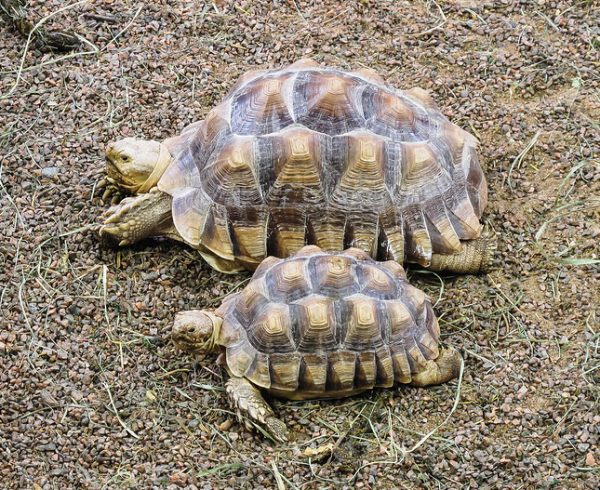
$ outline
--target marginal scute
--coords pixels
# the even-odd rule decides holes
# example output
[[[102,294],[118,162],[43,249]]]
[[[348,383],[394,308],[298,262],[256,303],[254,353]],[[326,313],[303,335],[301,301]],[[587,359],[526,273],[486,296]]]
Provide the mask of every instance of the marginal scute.
[[[302,357],[302,363],[299,378],[299,388],[307,392],[313,392],[320,393],[325,392],[327,379],[328,367],[328,360],[326,354],[321,354],[305,353]]]
[[[201,234],[200,244],[207,248],[219,257],[232,260],[235,260],[234,247],[230,231],[231,229],[227,213],[227,208],[215,202],[208,210]]]
[[[379,253],[378,260],[392,260],[397,263],[405,263],[405,244],[404,227],[401,213],[399,213],[392,207],[388,207],[380,217],[380,228],[379,245],[378,249]]]
[[[226,356],[227,364],[233,375],[239,377],[245,376],[248,370],[254,361],[257,352],[255,348],[244,340],[243,340],[235,344],[228,346],[226,350]]]
[[[426,225],[427,231],[431,244],[432,250],[438,253],[452,254],[460,251],[461,247],[460,239],[455,230],[448,216],[444,207],[440,205],[439,201],[435,199],[423,205],[424,212],[423,217]]]
[[[426,365],[427,360],[423,354],[423,353],[417,344],[416,340],[412,338],[413,343],[406,348],[408,362],[410,366],[411,372],[421,372]]]
[[[218,340],[220,344],[226,347],[236,344],[242,340],[241,335],[243,328],[240,324],[236,317],[232,315],[226,315],[227,316],[224,320],[221,326]],[[223,313],[219,314],[219,310],[215,313],[219,316],[223,317],[224,315]]]
[[[269,357],[267,354],[261,352],[257,352],[248,368],[245,372],[244,376],[260,387],[267,388],[271,388],[271,381]]]
[[[430,264],[433,251],[432,244],[428,229],[424,217],[420,208],[416,206],[412,206],[404,209],[403,214],[404,231],[406,239],[406,249],[404,253],[414,261],[426,267]]]
[[[355,373],[355,380],[354,382],[355,388],[369,389],[375,386],[377,374],[377,365],[374,351],[369,350],[364,352],[357,352],[357,361]]]
[[[229,208],[230,231],[236,257],[240,261],[247,262],[249,268],[253,269],[263,262],[264,257],[267,255],[267,240],[269,212],[259,207],[238,208]]]
[[[271,380],[271,388],[286,391],[296,391],[299,385],[299,379],[302,357],[299,353],[281,354],[275,353],[269,355],[269,359],[270,365],[269,369]]]
[[[328,374],[326,387],[328,391],[348,391],[354,389],[354,384],[356,365],[356,352],[341,350],[328,353]]]
[[[226,136],[231,135],[230,120],[230,100],[226,98],[223,102],[210,111],[207,115],[203,125],[199,127],[196,139],[192,145],[196,145],[196,151],[201,150],[195,154],[196,157],[201,156],[207,159],[212,152]],[[203,165],[208,161],[200,163]]]
[[[403,383],[409,383],[411,380],[411,368],[407,354],[402,344],[395,344],[390,347],[390,349],[394,375],[396,382]]]
[[[389,345],[383,345],[377,348],[375,355],[376,357],[377,373],[376,386],[381,387],[388,388],[394,385],[395,380],[394,375],[394,368]]]
[[[345,242],[345,230],[347,222],[346,212],[344,210],[330,209],[318,209],[311,215],[307,217],[306,230],[307,228],[307,241],[314,244],[325,251],[330,251],[343,250]]]
[[[427,301],[425,311],[425,325],[431,337],[437,345],[440,337],[440,331],[439,324],[432,307],[431,303]]]
[[[211,199],[200,189],[195,192],[189,192],[175,196],[172,203],[173,219],[175,225],[178,232],[184,241],[192,245],[199,245],[203,237],[206,222],[208,218],[208,213],[211,206]]]
[[[299,250],[305,245],[306,223],[306,216],[302,209],[290,207],[284,208],[271,208],[269,216],[267,230],[267,248],[269,253],[277,256],[284,257],[290,256]]]

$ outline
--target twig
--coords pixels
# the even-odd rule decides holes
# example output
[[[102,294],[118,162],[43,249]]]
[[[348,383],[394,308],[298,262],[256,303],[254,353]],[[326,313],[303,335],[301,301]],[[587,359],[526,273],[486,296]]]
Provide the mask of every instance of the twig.
[[[113,23],[117,23],[118,19],[114,16],[105,14],[105,15],[101,14],[89,13],[85,13],[84,12],[83,17],[87,18],[101,22]]]

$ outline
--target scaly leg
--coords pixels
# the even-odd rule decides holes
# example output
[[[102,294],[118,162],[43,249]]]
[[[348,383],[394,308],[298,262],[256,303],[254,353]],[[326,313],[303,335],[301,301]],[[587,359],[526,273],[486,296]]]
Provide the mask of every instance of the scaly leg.
[[[486,227],[481,237],[477,239],[461,242],[462,246],[460,252],[451,255],[433,254],[429,269],[436,271],[444,271],[460,273],[471,273],[486,272],[491,267],[497,246],[497,237]]]
[[[417,386],[424,386],[441,384],[457,377],[460,372],[462,362],[462,358],[460,354],[456,349],[449,347],[450,348],[441,349],[438,357],[433,360],[428,360],[422,370],[417,373],[411,374],[412,379],[411,384]]]
[[[273,410],[264,399],[258,388],[253,385],[245,378],[233,377],[227,381],[225,388],[231,402],[236,409],[241,421],[244,415],[261,426],[275,439],[281,442],[288,441],[288,433],[287,428],[283,422],[275,417]]]
[[[126,198],[117,205],[110,208],[105,215],[106,219],[99,232],[101,237],[107,237],[118,241],[119,246],[129,245],[151,236],[168,236],[172,238],[176,238],[172,223],[171,196],[155,188],[148,192],[134,197]]]

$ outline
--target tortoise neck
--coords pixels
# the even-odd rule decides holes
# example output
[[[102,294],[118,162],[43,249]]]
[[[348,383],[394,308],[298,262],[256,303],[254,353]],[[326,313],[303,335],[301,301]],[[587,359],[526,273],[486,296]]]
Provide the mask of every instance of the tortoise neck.
[[[140,186],[136,192],[138,194],[147,192],[154,187],[155,187],[158,182],[172,161],[172,156],[165,144],[161,143],[159,147],[159,151],[156,164],[148,177]]]
[[[213,329],[210,338],[207,342],[206,346],[206,350],[209,352],[218,353],[222,351],[222,346],[220,342],[221,328],[223,322],[222,318],[213,313],[207,312],[205,313],[211,318],[212,322]]]

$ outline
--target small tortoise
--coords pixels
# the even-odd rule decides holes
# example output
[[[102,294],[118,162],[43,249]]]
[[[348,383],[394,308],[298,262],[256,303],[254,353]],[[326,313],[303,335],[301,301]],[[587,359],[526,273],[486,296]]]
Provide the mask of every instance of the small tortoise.
[[[342,252],[325,252],[315,246],[306,246],[287,260],[271,257],[263,261],[244,290],[228,297],[215,312],[195,310],[179,313],[175,320],[172,337],[178,347],[191,353],[224,352],[225,362],[230,378],[226,384],[226,391],[238,414],[246,416],[280,441],[287,440],[287,429],[263,398],[261,390],[275,397],[295,400],[345,397],[378,387],[391,387],[404,382],[419,386],[443,383],[457,376],[462,362],[460,354],[453,347],[439,349],[439,327],[427,295],[407,283],[403,267],[394,261],[376,262],[363,250],[352,248]]]
[[[435,270],[476,272],[489,266],[496,240],[482,237],[480,219],[487,202],[487,185],[478,160],[476,139],[443,116],[427,93],[417,88],[401,92],[389,86],[372,70],[349,72],[323,67],[310,60],[302,60],[280,70],[247,72],[233,87],[222,103],[209,112],[205,120],[189,125],[182,133],[161,143],[127,138],[108,146],[106,154],[109,181],[138,196],[127,198],[111,210],[99,233],[125,246],[150,236],[167,236],[194,246],[214,268],[227,273],[256,268],[266,256],[288,257],[308,243],[333,252],[356,246],[377,259],[417,263]]]

